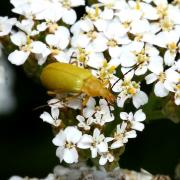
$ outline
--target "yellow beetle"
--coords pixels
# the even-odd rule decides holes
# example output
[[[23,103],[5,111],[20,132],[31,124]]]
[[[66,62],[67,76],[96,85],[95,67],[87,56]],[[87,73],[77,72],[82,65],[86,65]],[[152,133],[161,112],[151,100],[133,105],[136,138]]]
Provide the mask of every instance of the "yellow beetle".
[[[105,87],[104,86],[100,80],[99,80],[94,76],[92,74],[89,70],[78,67],[71,64],[69,64],[56,62],[48,65],[43,69],[40,78],[42,83],[47,89],[56,93],[68,92],[71,93],[80,93],[82,92],[89,96],[95,97],[100,96],[106,99],[109,103],[114,103],[115,99],[115,96]]]

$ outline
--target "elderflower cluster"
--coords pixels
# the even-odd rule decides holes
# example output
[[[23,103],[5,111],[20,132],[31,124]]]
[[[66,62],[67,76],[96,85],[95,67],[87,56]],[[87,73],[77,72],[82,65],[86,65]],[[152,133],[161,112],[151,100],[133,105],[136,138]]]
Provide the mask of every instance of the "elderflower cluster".
[[[9,0],[14,7],[12,11],[20,15],[20,19],[1,17],[0,23],[2,43],[7,41],[8,36],[13,49],[7,59],[13,64],[18,65],[22,65],[28,61],[35,60],[38,66],[45,66],[54,61],[71,64],[89,70],[107,89],[111,89],[113,94],[117,95],[116,101],[117,105],[110,105],[108,101],[104,99],[96,97],[89,97],[86,102],[86,96],[82,93],[76,96],[68,93],[56,94],[55,97],[48,102],[51,112],[43,112],[40,117],[44,121],[54,126],[57,132],[53,140],[53,144],[58,147],[56,153],[60,160],[70,164],[78,162],[83,151],[88,150],[89,154],[88,158],[97,159],[100,165],[104,165],[116,161],[122,150],[129,138],[135,138],[137,135],[136,131],[142,131],[144,127],[143,121],[147,118],[141,107],[148,102],[148,94],[143,89],[144,85],[154,84],[154,94],[159,97],[164,97],[170,94],[174,97],[174,104],[180,105],[180,7],[180,2],[175,0],[170,4],[165,0],[146,0],[142,1],[122,0],[99,0],[90,6],[85,6],[85,1],[81,0]],[[74,8],[80,6],[84,6],[85,10],[84,16],[77,20],[77,15]],[[71,117],[71,122],[64,118],[69,109],[74,109],[77,113]],[[117,111],[119,114],[116,118]],[[127,108],[127,104],[131,109]]]

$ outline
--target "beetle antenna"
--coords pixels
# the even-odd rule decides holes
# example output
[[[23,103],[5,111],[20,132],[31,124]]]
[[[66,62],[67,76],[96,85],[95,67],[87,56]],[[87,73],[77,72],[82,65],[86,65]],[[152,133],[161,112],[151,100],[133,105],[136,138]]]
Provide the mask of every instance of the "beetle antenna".
[[[142,64],[142,62],[136,65],[125,73],[125,74],[122,75],[124,76],[126,75],[133,70],[135,70],[140,66],[138,65]],[[121,80],[119,79],[115,81],[115,82],[111,87],[111,89]]]
[[[62,101],[59,100],[56,102],[44,105],[39,106],[33,109],[33,111],[34,111],[47,107],[51,105],[53,105]]]

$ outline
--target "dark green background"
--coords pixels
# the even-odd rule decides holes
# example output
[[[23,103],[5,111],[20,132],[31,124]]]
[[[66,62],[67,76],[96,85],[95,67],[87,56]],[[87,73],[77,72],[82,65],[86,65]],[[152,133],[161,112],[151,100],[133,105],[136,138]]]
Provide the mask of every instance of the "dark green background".
[[[14,89],[17,100],[18,106],[14,112],[14,113],[7,116],[0,116],[0,180],[3,180],[15,174],[23,176],[27,175],[31,177],[35,176],[38,177],[43,177],[53,170],[53,167],[59,163],[58,159],[55,155],[55,147],[52,143],[53,133],[52,135],[51,127],[47,124],[42,122],[39,116],[45,109],[42,109],[38,111],[32,111],[36,107],[45,104],[48,99],[45,90],[35,83],[25,75],[21,67],[16,67],[11,65],[15,71],[16,75],[16,80]],[[138,138],[129,141],[126,147],[126,151],[121,158],[121,167],[136,170],[142,168],[154,174],[158,173],[167,174],[173,176],[175,167],[180,161],[180,124],[175,124],[168,120],[162,119],[163,120],[153,121],[149,124],[146,124],[146,128],[143,132],[138,134]],[[11,7],[8,1],[1,1],[0,12],[0,16],[13,15],[10,11]]]

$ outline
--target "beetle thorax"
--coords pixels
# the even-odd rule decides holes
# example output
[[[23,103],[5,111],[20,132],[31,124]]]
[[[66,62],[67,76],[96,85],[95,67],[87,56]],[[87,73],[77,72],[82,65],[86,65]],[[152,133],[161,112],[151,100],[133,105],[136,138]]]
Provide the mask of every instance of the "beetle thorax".
[[[105,88],[103,84],[100,80],[93,76],[90,77],[84,81],[83,87],[82,88],[82,92],[83,92],[89,96],[96,97],[96,96],[100,96],[106,99],[111,103],[113,103],[115,98],[114,97],[112,93],[106,88]]]

